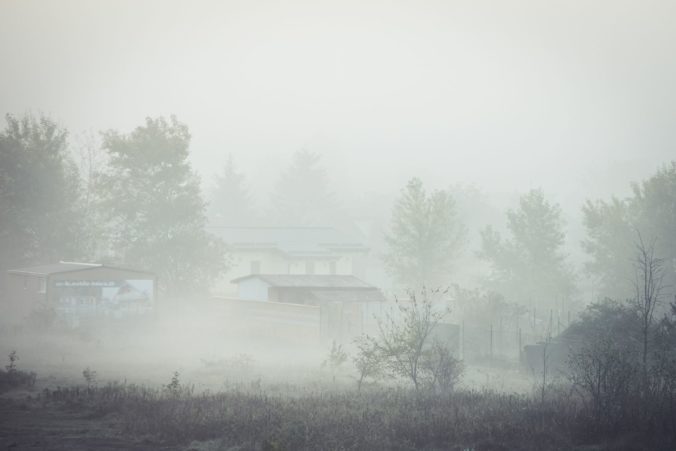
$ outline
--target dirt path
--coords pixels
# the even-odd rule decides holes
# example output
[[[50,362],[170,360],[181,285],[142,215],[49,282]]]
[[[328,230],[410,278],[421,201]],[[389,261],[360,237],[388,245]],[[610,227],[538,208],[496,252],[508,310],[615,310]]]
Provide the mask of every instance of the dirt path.
[[[74,412],[48,405],[44,406],[27,397],[13,396],[1,396],[0,401],[0,451],[41,450],[75,450],[171,450],[186,449],[157,444],[147,440],[141,441],[126,435],[115,421],[109,418],[95,418],[85,412]]]

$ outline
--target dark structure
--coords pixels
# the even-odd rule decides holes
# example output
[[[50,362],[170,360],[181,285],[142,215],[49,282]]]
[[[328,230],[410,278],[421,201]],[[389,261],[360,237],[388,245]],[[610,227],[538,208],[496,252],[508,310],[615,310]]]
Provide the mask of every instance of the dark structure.
[[[119,318],[150,313],[154,309],[157,277],[152,273],[133,269],[113,267],[92,263],[61,262],[53,264],[17,269],[8,271],[8,286],[5,305],[2,306],[3,317],[10,322],[21,323],[32,315],[43,314],[50,314],[72,326],[78,325],[82,319],[97,317]]]

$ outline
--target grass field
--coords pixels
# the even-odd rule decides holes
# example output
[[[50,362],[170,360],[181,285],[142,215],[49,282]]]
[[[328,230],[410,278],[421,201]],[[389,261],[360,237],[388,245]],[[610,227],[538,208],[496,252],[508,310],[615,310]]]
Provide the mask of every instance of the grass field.
[[[462,390],[450,394],[416,393],[408,389],[392,387],[370,387],[360,393],[351,388],[326,387],[313,390],[290,384],[263,386],[255,382],[236,384],[224,391],[195,393],[193,387],[179,382],[156,388],[124,383],[110,383],[99,386],[75,386],[16,391],[4,394],[1,410],[0,445],[10,449],[135,449],[286,450],[389,450],[430,449],[487,451],[492,450],[661,450],[676,449],[673,437],[641,429],[600,429],[568,392],[552,388],[545,403],[528,394],[507,394],[490,391]]]

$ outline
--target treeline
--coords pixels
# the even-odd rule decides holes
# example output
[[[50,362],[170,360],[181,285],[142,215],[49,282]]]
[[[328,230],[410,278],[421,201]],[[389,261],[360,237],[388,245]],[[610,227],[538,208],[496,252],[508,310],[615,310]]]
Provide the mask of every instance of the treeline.
[[[632,185],[632,195],[624,199],[590,200],[581,206],[586,236],[580,244],[587,257],[583,267],[576,267],[570,260],[567,250],[577,243],[566,243],[565,224],[560,206],[548,200],[542,190],[534,189],[521,196],[516,206],[506,211],[506,227],[501,233],[493,224],[469,232],[465,224],[473,219],[472,205],[465,202],[463,210],[457,206],[465,194],[451,189],[427,192],[419,179],[412,179],[403,189],[392,210],[384,262],[389,272],[403,287],[452,286],[452,275],[468,263],[474,254],[484,266],[476,271],[481,274],[479,289],[455,288],[455,296],[461,306],[485,305],[484,318],[493,317],[498,309],[516,321],[527,313],[551,325],[553,314],[561,317],[572,310],[582,310],[582,281],[594,288],[593,298],[597,300],[608,297],[620,300],[635,298],[636,264],[642,245],[650,245],[659,261],[663,262],[664,297],[670,298],[676,285],[676,161],[663,166],[647,180]],[[478,233],[480,240],[468,249],[469,235]],[[665,313],[667,305],[661,304],[659,315]]]
[[[200,192],[199,179],[188,163],[190,136],[187,126],[174,118],[150,118],[129,133],[114,131],[102,132],[100,148],[90,142],[83,148],[79,166],[68,140],[68,132],[48,117],[28,115],[21,117],[6,115],[7,126],[0,134],[0,209],[3,218],[0,224],[1,269],[64,260],[93,260],[157,271],[164,289],[176,294],[209,288],[211,281],[227,267],[225,245],[206,231],[206,204]]]
[[[68,131],[46,116],[6,116],[7,127],[0,133],[0,246],[0,269],[67,259],[94,260],[151,269],[159,273],[164,287],[175,293],[204,289],[229,266],[225,245],[208,232],[210,226],[273,225],[348,225],[358,205],[342,205],[331,188],[319,154],[299,150],[277,179],[266,207],[260,209],[243,175],[230,157],[207,197],[200,190],[200,180],[188,162],[190,134],[186,125],[173,118],[151,118],[128,133],[111,130],[76,147],[70,144]],[[368,237],[370,247],[397,286],[404,288],[451,286],[459,269],[477,272],[480,290],[456,289],[456,297],[491,299],[518,315],[536,311],[542,317],[568,310],[581,296],[581,280],[591,280],[598,300],[608,296],[621,300],[631,296],[635,270],[633,263],[639,237],[655,245],[657,256],[666,262],[665,287],[676,287],[676,241],[672,240],[676,224],[676,162],[670,162],[645,181],[632,185],[632,195],[624,199],[588,200],[582,207],[586,236],[581,244],[588,258],[584,268],[571,264],[567,250],[578,243],[566,243],[566,231],[561,208],[537,188],[523,195],[515,206],[505,212],[506,228],[477,213],[482,208],[476,194],[456,187],[429,192],[419,178],[410,179],[389,211],[389,202],[363,202],[362,209],[376,218],[377,232]]]

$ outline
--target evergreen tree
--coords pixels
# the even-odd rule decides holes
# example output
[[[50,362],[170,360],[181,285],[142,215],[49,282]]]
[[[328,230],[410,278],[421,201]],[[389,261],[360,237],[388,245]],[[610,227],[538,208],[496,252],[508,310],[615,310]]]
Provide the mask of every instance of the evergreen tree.
[[[326,170],[321,165],[321,157],[317,154],[302,149],[294,155],[292,164],[281,176],[275,187],[275,191],[272,197],[272,220],[281,225],[306,225],[311,226],[333,224],[338,216],[337,211],[337,205],[334,195],[330,192]]]
[[[217,226],[233,226],[252,225],[257,222],[257,216],[252,206],[253,200],[246,187],[244,174],[238,172],[230,155],[226,164],[221,174],[216,177],[216,185],[211,195],[211,200],[209,206],[209,212],[210,222]]]

